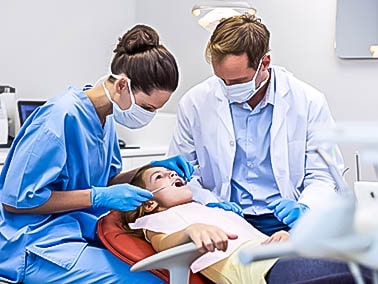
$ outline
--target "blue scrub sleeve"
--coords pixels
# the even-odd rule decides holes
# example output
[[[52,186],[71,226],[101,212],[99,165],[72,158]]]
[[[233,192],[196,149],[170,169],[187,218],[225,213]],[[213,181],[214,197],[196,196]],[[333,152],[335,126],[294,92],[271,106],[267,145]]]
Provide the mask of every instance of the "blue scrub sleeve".
[[[58,180],[60,184],[59,187],[64,189],[64,185],[67,182],[64,177],[64,167],[66,159],[65,151],[61,142],[56,136],[40,127],[41,128],[33,131],[38,131],[37,135],[30,136],[26,135],[16,144],[17,150],[13,154],[6,176],[3,187],[2,202],[10,206],[18,208],[33,208],[42,205],[49,199],[51,192],[48,185]]]

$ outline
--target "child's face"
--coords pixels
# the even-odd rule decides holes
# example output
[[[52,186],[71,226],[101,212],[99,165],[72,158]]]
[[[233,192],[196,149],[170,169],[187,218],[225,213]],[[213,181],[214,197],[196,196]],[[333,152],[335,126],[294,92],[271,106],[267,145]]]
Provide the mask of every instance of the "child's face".
[[[148,169],[144,172],[142,177],[147,189],[152,192],[157,189],[165,187],[165,188],[154,193],[154,199],[159,205],[160,209],[166,209],[171,207],[177,205],[183,204],[192,201],[192,193],[188,186],[186,186],[183,179],[177,175],[175,171],[170,170],[163,167],[155,167]]]

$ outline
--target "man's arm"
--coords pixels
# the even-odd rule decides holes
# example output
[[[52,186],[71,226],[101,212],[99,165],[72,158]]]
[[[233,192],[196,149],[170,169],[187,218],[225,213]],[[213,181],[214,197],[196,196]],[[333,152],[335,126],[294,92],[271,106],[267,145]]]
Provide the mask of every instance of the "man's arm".
[[[322,93],[309,110],[309,118],[306,148],[305,179],[304,177],[304,189],[299,199],[300,202],[311,208],[315,208],[319,206],[324,206],[325,197],[328,195],[331,197],[335,195],[336,184],[330,173],[329,168],[320,156],[316,151],[317,147],[321,147],[322,143],[318,138],[318,132],[321,126],[330,127],[334,125],[335,123],[332,117],[326,100]],[[343,171],[344,167],[344,162],[340,150],[336,144],[328,145],[328,151],[340,171]]]

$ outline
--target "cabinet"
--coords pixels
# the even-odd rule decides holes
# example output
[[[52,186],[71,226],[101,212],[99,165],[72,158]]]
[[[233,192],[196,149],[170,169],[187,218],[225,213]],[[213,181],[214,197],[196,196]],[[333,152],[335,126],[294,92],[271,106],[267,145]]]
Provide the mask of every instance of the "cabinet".
[[[159,160],[164,158],[167,151],[167,147],[149,147],[151,148],[129,149],[121,149],[122,163],[122,170],[125,171],[131,170],[136,168],[147,164],[153,160]],[[5,160],[7,156],[9,149],[3,148],[5,149],[0,149],[0,174],[4,164]]]
[[[121,149],[121,153],[123,165],[123,171],[134,169],[143,165],[147,164],[153,160],[157,160],[162,159],[165,157],[167,151],[167,147],[154,147],[144,148],[142,147],[138,149]],[[0,174],[2,169],[9,149],[0,149]]]
[[[145,165],[149,163],[153,160],[159,160],[164,158],[164,154],[160,155],[143,156],[139,157],[128,157],[122,158],[123,166],[123,171],[126,171],[134,169],[141,166]]]
[[[167,147],[150,147],[152,148],[130,149],[122,149],[121,152],[123,167],[123,171],[128,171],[147,164],[151,162],[152,160],[156,160],[163,159],[165,156],[167,151]]]

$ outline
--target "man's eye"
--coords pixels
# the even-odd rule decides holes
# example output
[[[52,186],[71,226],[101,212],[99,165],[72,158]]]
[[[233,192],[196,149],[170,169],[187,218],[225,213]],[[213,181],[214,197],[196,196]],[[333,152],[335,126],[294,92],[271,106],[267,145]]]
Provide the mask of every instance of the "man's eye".
[[[142,108],[150,112],[153,112],[157,109],[150,107],[146,106],[142,106]]]

